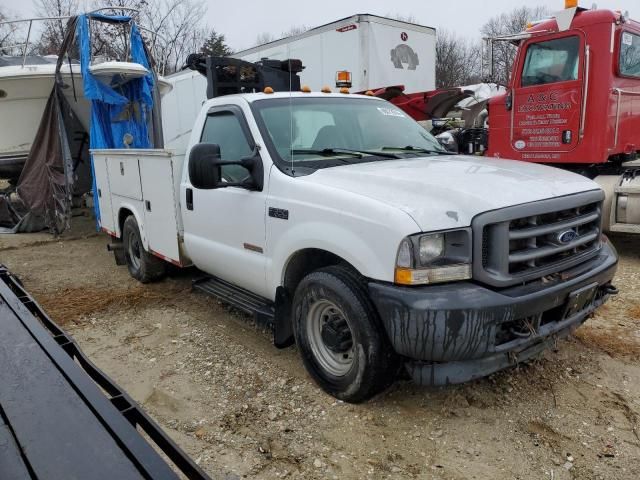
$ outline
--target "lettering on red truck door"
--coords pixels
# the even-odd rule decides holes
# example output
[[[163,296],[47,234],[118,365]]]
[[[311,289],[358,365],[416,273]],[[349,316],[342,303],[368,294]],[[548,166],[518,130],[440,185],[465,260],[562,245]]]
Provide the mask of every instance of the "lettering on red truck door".
[[[573,150],[580,141],[580,128],[583,93],[583,80],[584,76],[581,59],[585,44],[578,35],[572,35],[539,42],[531,41],[526,47],[525,54],[521,56],[520,75],[515,81],[511,137],[512,148],[521,154],[524,160],[552,160],[560,158],[560,154]]]

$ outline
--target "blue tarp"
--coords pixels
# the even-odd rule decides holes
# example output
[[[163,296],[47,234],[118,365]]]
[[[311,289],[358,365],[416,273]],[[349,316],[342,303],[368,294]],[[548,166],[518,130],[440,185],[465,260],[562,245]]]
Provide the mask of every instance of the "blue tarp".
[[[90,149],[126,148],[123,140],[126,134],[131,134],[133,141],[129,148],[154,148],[149,129],[153,107],[153,99],[154,77],[140,31],[129,16],[111,16],[100,14],[86,14],[78,16],[77,37],[80,54],[80,61],[84,87],[84,95],[91,103]],[[149,73],[145,76],[128,82],[115,88],[101,81],[90,72],[91,49],[90,40],[90,19],[110,23],[131,24],[130,35],[130,62],[137,63],[145,67]],[[93,162],[92,157],[92,167],[94,202],[94,208],[98,225],[100,224],[100,216]]]

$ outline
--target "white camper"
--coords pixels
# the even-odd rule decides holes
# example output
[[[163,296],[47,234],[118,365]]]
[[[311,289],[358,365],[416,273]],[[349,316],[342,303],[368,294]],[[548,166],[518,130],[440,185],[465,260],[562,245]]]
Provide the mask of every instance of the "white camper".
[[[352,91],[364,91],[375,88],[396,85],[404,85],[406,94],[435,89],[435,55],[436,33],[434,28],[367,14],[358,14],[310,30],[304,33],[238,52],[233,57],[254,63],[264,58],[283,60],[293,58],[300,59],[305,67],[301,75],[301,83],[317,91],[324,86],[335,87],[337,72],[346,71],[351,73]]]

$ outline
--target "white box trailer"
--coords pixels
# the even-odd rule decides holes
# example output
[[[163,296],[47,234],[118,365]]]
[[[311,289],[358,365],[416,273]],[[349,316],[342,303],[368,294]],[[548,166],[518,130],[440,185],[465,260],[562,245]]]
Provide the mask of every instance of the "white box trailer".
[[[433,28],[368,14],[358,14],[310,30],[299,35],[286,38],[235,53],[233,57],[254,63],[264,58],[280,60],[294,58],[302,60],[305,69],[301,74],[301,83],[317,91],[324,86],[335,87],[337,72],[346,70],[352,73],[352,91],[362,91],[385,86],[404,85],[406,94],[435,89],[435,56],[436,32]]]

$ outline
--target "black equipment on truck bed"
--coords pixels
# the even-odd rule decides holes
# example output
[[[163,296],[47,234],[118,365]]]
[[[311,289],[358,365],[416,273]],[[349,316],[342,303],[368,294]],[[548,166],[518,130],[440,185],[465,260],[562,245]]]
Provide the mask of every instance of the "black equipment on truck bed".
[[[299,74],[304,68],[300,59],[274,60],[265,58],[257,62],[253,63],[229,57],[215,57],[200,53],[187,56],[186,68],[197,71],[207,78],[207,98],[209,99],[224,95],[262,92],[267,86],[277,92],[300,91],[300,79]]]
[[[84,480],[105,479],[179,479],[178,470],[187,479],[202,480],[209,478],[120,387],[89,361],[72,338],[53,322],[4,266],[0,265],[0,479]],[[172,469],[163,457],[168,458],[176,468]]]

